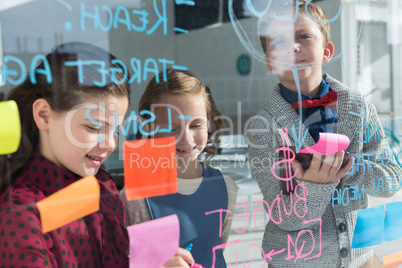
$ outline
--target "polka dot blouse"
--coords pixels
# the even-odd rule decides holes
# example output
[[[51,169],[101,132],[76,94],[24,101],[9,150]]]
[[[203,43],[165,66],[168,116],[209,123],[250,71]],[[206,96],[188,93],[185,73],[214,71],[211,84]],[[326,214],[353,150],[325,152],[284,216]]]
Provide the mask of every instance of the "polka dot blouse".
[[[115,185],[110,175],[101,168],[96,176],[100,185],[101,193],[100,210],[85,217],[81,218],[53,231],[43,234],[39,214],[36,203],[79,179],[76,175],[60,168],[39,154],[35,154],[32,160],[19,177],[0,196],[0,267],[108,267],[128,267],[128,260],[127,256],[128,242],[127,232],[124,226],[124,216],[123,205]]]

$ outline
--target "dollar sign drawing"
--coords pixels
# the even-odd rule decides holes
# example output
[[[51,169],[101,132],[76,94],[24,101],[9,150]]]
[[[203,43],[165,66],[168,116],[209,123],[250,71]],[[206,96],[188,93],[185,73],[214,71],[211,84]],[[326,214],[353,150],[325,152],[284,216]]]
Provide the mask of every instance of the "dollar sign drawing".
[[[287,191],[289,191],[293,190],[293,184],[292,179],[296,176],[297,170],[296,170],[292,176],[292,168],[291,163],[295,158],[295,154],[293,150],[288,147],[283,146],[277,149],[276,148],[276,153],[283,152],[283,159],[280,160],[276,162],[272,165],[271,170],[272,174],[279,180],[286,182],[287,187]],[[275,172],[275,168],[278,166],[281,171],[286,171],[284,172],[280,172],[280,173],[279,177]],[[290,186],[289,184],[290,181]]]

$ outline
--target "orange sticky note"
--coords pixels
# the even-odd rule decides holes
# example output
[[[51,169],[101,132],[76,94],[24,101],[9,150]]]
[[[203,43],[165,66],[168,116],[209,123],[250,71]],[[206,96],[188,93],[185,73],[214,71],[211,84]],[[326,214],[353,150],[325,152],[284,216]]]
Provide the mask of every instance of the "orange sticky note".
[[[383,264],[382,268],[397,268],[401,263],[402,265],[402,252],[399,252],[394,254],[388,255],[383,257]]]
[[[51,231],[87,215],[99,210],[100,188],[95,176],[88,176],[75,182],[46,198],[38,202],[37,205],[40,215],[43,233]]]
[[[123,145],[124,159],[125,187],[127,200],[131,200],[170,194],[177,193],[176,149],[175,142],[175,137],[167,137],[163,138],[148,139],[129,141],[125,141]]]

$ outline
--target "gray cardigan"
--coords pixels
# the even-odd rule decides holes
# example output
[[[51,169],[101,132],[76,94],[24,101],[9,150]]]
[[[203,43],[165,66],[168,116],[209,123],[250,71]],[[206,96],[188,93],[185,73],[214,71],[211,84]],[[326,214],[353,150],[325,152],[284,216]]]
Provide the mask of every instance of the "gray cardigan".
[[[252,174],[257,181],[265,200],[269,206],[270,220],[266,227],[262,244],[265,254],[273,250],[273,255],[267,255],[266,260],[276,267],[359,267],[371,258],[374,248],[365,248],[351,249],[352,240],[358,211],[368,207],[368,195],[373,193],[373,177],[376,182],[380,177],[387,180],[387,186],[391,185],[394,177],[394,184],[400,185],[400,176],[394,176],[402,172],[401,168],[397,164],[384,166],[377,156],[377,165],[374,169],[374,157],[364,157],[365,166],[370,165],[364,172],[362,164],[358,173],[355,166],[353,175],[346,175],[342,180],[342,188],[358,186],[360,194],[363,184],[365,193],[361,199],[347,201],[346,191],[344,204],[332,204],[332,193],[339,183],[315,183],[296,179],[298,186],[293,194],[293,203],[289,195],[281,194],[280,181],[272,175],[271,168],[278,159],[278,154],[274,151],[282,145],[281,127],[288,127],[289,145],[294,145],[295,141],[292,129],[293,124],[297,134],[301,130],[301,139],[306,131],[305,125],[299,123],[299,116],[289,103],[283,99],[279,91],[279,86],[276,86],[271,95],[263,107],[250,121],[246,130]],[[344,85],[328,75],[324,74],[324,79],[329,83],[330,88],[338,92],[337,112],[338,116],[338,133],[346,135],[350,138],[351,142],[347,150],[355,157],[355,164],[363,153],[380,155],[386,148],[391,155],[391,149],[386,139],[381,139],[376,142],[373,135],[369,143],[358,142],[366,138],[363,133],[364,127],[358,124],[369,124],[370,133],[379,120],[375,107],[370,103],[364,100],[359,92],[350,90]],[[316,144],[308,131],[301,147],[307,147]],[[381,190],[376,196],[387,197],[392,196],[396,191]],[[386,136],[381,125],[379,129],[382,138]],[[356,197],[352,192],[352,188],[349,188],[349,197]],[[293,244],[298,239],[297,254]],[[358,115],[365,110],[365,117]],[[303,249],[299,250],[304,241]],[[305,190],[301,186],[304,182]],[[306,202],[301,198],[306,197]],[[313,249],[313,240],[315,245]]]

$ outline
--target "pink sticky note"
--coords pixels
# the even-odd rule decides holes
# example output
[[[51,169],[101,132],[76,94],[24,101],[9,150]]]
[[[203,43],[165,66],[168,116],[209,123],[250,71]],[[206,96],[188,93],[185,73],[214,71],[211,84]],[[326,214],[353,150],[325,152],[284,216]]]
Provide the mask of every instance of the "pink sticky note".
[[[129,258],[129,268],[158,268],[168,261],[173,256],[178,252],[179,245],[180,229],[179,221],[177,215],[173,213],[173,215],[168,216],[154,220],[145,222],[139,224],[128,226],[127,229],[130,243]]]
[[[317,143],[315,145],[299,150],[299,153],[304,153],[317,154],[328,155],[339,152],[340,151],[345,149],[349,146],[350,142],[350,140],[346,135],[334,133],[328,133],[320,132],[319,135],[319,139]]]

